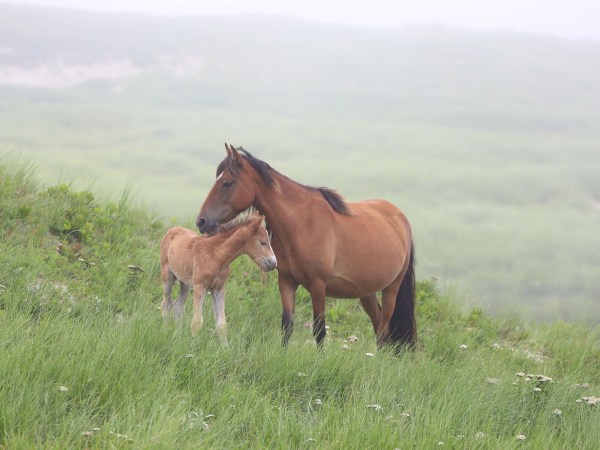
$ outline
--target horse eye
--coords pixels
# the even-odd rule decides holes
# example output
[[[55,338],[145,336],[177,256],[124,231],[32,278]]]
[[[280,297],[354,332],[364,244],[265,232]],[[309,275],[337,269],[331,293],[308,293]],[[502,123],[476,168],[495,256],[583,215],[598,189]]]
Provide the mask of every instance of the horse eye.
[[[225,188],[231,187],[234,183],[232,180],[227,180],[223,182],[222,186]]]
[[[260,241],[260,244],[263,246],[267,246],[268,242],[267,244],[267,241]]]

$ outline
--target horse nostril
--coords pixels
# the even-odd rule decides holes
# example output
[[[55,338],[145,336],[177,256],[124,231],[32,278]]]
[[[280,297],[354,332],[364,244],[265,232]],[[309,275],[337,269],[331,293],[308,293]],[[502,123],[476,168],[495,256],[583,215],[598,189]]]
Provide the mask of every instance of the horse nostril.
[[[196,222],[196,225],[200,232],[202,232],[202,229],[206,223],[206,219],[204,218],[198,218]]]

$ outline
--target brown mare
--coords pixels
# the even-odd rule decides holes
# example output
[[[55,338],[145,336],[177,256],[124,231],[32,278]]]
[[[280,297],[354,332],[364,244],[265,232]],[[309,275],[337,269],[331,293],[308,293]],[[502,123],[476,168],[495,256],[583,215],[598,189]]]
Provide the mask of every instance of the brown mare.
[[[324,315],[326,296],[341,298],[359,298],[372,323],[379,346],[388,342],[398,348],[404,346],[413,347],[416,341],[414,261],[411,228],[405,215],[395,206],[384,200],[370,200],[352,203],[346,201],[332,189],[302,185],[281,174],[240,147],[236,149],[226,144],[227,156],[218,166],[217,179],[200,209],[196,224],[201,233],[209,233],[252,205],[265,216],[272,235],[272,246],[278,261],[278,284],[283,307],[282,324],[284,346],[292,333],[296,290],[300,284],[311,294],[314,318],[312,332],[320,346],[326,334]],[[377,299],[377,291],[382,291],[381,307]]]
[[[198,236],[194,231],[181,227],[170,228],[161,241],[160,251],[161,278],[163,286],[162,314],[164,319],[168,318],[173,307],[172,288],[176,281],[180,281],[180,291],[174,305],[174,315],[177,320],[181,320],[186,299],[188,295],[190,286],[194,286],[193,318],[191,324],[192,334],[196,334],[203,324],[202,312],[203,304],[207,291],[211,292],[213,300],[213,308],[217,330],[223,342],[227,343],[225,314],[224,309],[225,296],[224,287],[231,274],[230,264],[242,254],[248,254],[265,272],[274,269],[278,263],[271,247],[263,217],[256,212],[247,217],[227,223],[216,229],[216,233],[210,236]]]

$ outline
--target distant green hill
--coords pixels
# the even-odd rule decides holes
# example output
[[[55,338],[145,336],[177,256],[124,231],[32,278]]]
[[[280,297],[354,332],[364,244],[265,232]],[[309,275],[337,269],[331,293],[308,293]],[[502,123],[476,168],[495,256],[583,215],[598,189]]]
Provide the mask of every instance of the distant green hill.
[[[72,180],[79,189],[93,187],[106,197],[118,196],[126,186],[160,216],[191,222],[211,184],[216,166],[224,155],[223,141],[243,146],[288,176],[308,184],[334,187],[351,200],[378,197],[389,199],[405,210],[412,222],[416,238],[418,270],[422,277],[439,276],[443,285],[460,291],[470,304],[505,312],[516,310],[540,320],[559,318],[599,323],[600,280],[597,276],[600,215],[600,89],[600,43],[521,34],[471,32],[435,27],[380,30],[318,24],[275,17],[250,16],[173,18],[89,13],[9,4],[0,4],[0,150],[33,154],[41,177],[53,184]]]

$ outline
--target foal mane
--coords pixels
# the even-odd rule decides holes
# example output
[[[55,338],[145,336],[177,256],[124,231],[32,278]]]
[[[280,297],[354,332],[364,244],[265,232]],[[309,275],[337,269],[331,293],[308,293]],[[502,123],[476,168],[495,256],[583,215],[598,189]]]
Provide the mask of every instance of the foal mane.
[[[215,234],[225,234],[234,230],[242,226],[250,223],[256,220],[260,220],[258,213],[254,208],[251,208],[246,211],[239,214],[231,220],[218,226]]]
[[[248,162],[256,171],[267,186],[271,189],[275,183],[275,181],[271,173],[273,171],[286,179],[310,191],[318,191],[332,208],[335,211],[343,215],[352,215],[345,201],[340,194],[331,188],[323,187],[318,187],[301,184],[278,172],[265,162],[255,157],[249,152],[240,146],[236,150],[241,153]],[[228,155],[219,165],[217,169],[217,178],[225,169],[229,169],[233,174],[237,174],[242,167],[240,162],[235,160]]]

